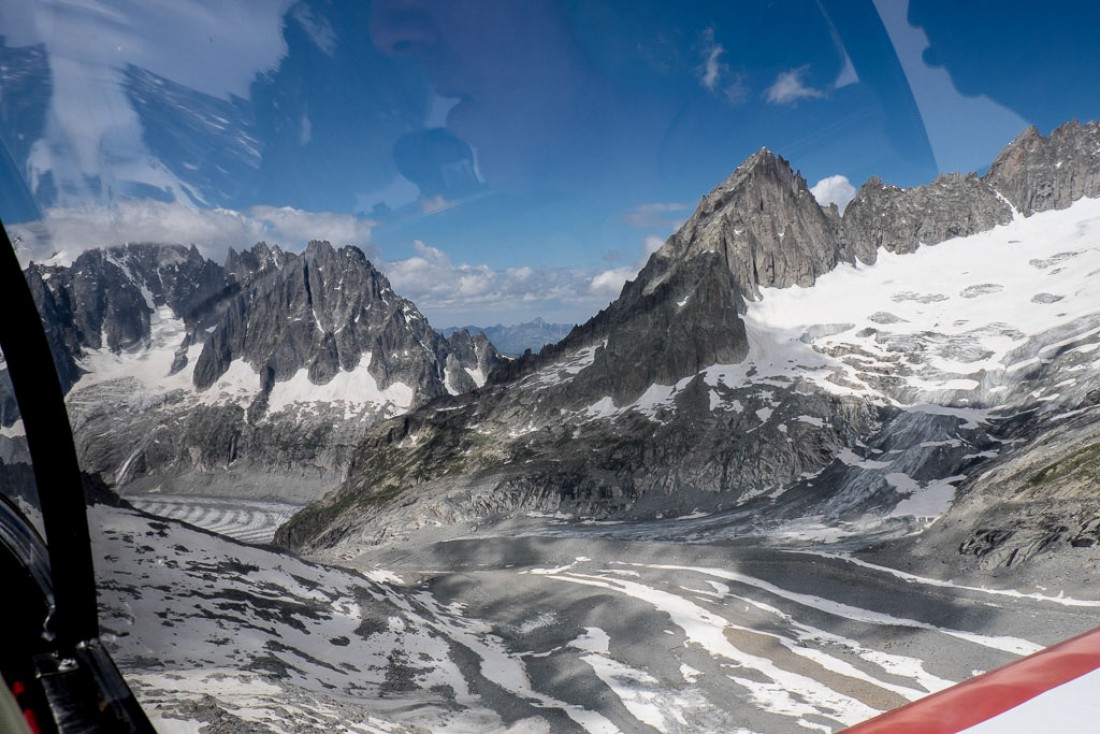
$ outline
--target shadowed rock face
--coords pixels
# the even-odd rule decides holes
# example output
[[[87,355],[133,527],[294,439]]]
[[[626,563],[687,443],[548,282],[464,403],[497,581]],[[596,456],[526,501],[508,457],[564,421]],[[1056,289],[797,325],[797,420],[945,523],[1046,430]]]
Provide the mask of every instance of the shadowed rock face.
[[[277,541],[305,550],[374,543],[432,523],[472,522],[530,511],[604,517],[646,517],[738,506],[759,510],[753,523],[817,513],[855,519],[867,513],[888,513],[898,501],[901,476],[926,485],[973,469],[985,450],[1004,445],[1003,430],[970,425],[948,414],[909,412],[863,395],[832,392],[800,379],[741,382],[728,387],[709,367],[742,363],[754,348],[744,318],[764,288],[808,287],[840,263],[874,263],[880,249],[901,254],[1011,222],[1022,201],[1062,202],[1040,194],[1048,187],[1078,197],[1090,188],[1078,183],[1097,167],[1097,125],[1062,127],[1048,142],[1023,135],[1004,152],[987,177],[951,174],[925,186],[901,190],[870,179],[843,214],[817,204],[801,176],[767,149],[756,153],[702,200],[690,220],[659,249],[616,301],[555,345],[501,367],[478,394],[437,402],[372,429],[361,443],[341,489],[293,518],[278,534]],[[893,367],[861,378],[890,396],[920,344],[892,343],[884,335],[876,348],[893,354]],[[1047,161],[1053,148],[1075,152],[1059,167],[1031,161],[1032,152]],[[830,356],[859,362],[875,357],[825,349]],[[767,351],[768,334],[756,332],[757,349]],[[844,332],[851,324],[825,325],[823,333]],[[767,503],[767,497],[783,493],[782,506]],[[959,294],[964,299],[981,297],[981,288]],[[1036,171],[1049,173],[1062,184],[1051,185]],[[840,374],[834,384],[851,387]],[[816,339],[811,327],[802,341]],[[889,462],[869,458],[889,454]]]

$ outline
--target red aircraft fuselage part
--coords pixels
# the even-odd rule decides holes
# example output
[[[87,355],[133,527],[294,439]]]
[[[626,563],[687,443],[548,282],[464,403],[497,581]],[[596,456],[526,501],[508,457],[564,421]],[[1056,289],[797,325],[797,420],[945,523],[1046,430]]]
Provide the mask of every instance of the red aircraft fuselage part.
[[[1038,696],[1100,668],[1100,628],[1099,628],[959,684],[845,730],[842,734],[955,734],[992,719]]]

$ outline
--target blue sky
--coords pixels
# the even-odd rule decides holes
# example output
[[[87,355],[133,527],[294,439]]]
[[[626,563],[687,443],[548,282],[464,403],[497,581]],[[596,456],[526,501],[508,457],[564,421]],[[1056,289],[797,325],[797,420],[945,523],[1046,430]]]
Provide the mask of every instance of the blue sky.
[[[1098,12],[1090,2],[1045,3],[927,0],[807,0],[674,3],[646,0],[380,0],[371,3],[276,0],[66,0],[0,0],[4,88],[0,135],[47,218],[49,241],[28,228],[23,237],[33,257],[140,238],[195,242],[214,258],[262,239],[298,250],[312,237],[361,246],[436,325],[514,323],[536,317],[578,323],[606,304],[700,199],[752,152],[765,145],[791,161],[823,201],[845,202],[871,174],[905,187],[925,183],[941,172],[980,170],[1028,123],[1047,133],[1061,121],[1100,118]]]

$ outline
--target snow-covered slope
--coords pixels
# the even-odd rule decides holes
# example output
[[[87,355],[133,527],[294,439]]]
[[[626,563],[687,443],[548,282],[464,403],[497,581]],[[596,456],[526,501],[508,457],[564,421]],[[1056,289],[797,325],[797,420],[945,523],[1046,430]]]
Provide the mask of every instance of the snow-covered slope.
[[[1100,199],[1083,199],[1066,209],[1022,216],[989,231],[921,248],[910,254],[882,253],[874,265],[842,264],[808,288],[763,288],[761,300],[746,304],[747,358],[734,365],[715,365],[702,371],[712,410],[739,409],[738,391],[769,395],[754,413],[760,427],[776,423],[780,392],[797,386],[864,400],[905,414],[950,417],[973,436],[956,434],[920,441],[916,448],[956,447],[980,441],[970,458],[995,458],[1002,449],[981,436],[982,430],[1023,410],[1037,410],[1052,420],[1078,412],[1088,393],[1100,387],[1095,377],[1100,358]],[[965,473],[915,479],[906,472],[907,462],[896,458],[905,447],[864,451],[855,445],[837,457],[853,471],[873,470],[898,492],[892,515],[915,515],[933,520],[947,509]],[[632,413],[657,421],[677,410],[677,401],[696,379],[693,375],[669,386],[654,385],[635,401],[618,407],[607,397],[575,413],[578,420],[615,420]],[[775,427],[788,436],[793,423],[821,427],[821,417],[800,415]],[[551,365],[538,372],[546,380],[570,370]]]
[[[813,288],[767,289],[760,302],[748,304],[746,319],[751,352],[739,369],[755,370],[754,381],[801,377],[826,390],[848,391],[907,407],[931,404],[974,410],[976,415],[1013,401],[1012,392],[1029,369],[1068,345],[1085,355],[1097,349],[1096,335],[1100,330],[1100,199],[1084,199],[1065,210],[1042,212],[969,237],[954,239],[904,255],[883,252],[874,266],[842,265],[820,278]],[[1044,401],[1071,401],[1076,380],[1070,376],[1060,391],[1042,395]],[[714,367],[729,385],[736,373]],[[1096,362],[1085,362],[1079,370],[1095,367]]]

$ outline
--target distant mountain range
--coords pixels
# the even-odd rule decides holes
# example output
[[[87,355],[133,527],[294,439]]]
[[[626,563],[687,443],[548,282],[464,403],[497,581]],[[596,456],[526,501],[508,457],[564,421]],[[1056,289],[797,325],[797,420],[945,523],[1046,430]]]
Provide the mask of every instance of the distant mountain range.
[[[488,327],[475,326],[447,327],[439,331],[446,337],[458,331],[465,331],[471,334],[483,333],[503,355],[520,356],[528,349],[535,352],[547,345],[556,343],[566,337],[575,325],[545,322],[540,316],[531,321],[508,326],[499,324]]]
[[[1100,388],[1094,353],[1100,342],[1100,220],[1100,182],[1100,125],[1070,123],[1044,138],[1032,127],[1000,153],[985,176],[949,174],[926,186],[902,190],[871,178],[843,213],[818,205],[802,178],[782,158],[762,149],[713,190],[613,303],[558,344],[501,367],[483,390],[433,402],[367,431],[340,490],[296,515],[276,536],[283,544],[317,554],[343,553],[432,524],[478,522],[532,512],[573,518],[639,519],[725,511],[746,527],[767,527],[811,516],[836,525],[853,522],[904,534],[958,508],[939,528],[954,528],[942,552],[989,565],[1018,563],[1044,548],[1092,545],[1100,541],[1100,505],[1088,490],[1099,476]]]

